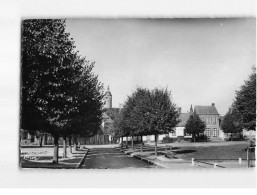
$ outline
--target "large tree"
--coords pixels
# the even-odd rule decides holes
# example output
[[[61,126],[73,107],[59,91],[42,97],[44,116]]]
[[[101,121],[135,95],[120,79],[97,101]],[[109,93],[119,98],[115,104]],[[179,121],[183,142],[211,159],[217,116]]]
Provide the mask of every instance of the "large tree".
[[[185,133],[192,134],[193,140],[195,143],[198,138],[199,138],[200,134],[202,134],[205,130],[206,126],[205,122],[203,122],[197,114],[193,112],[190,116],[185,126]]]
[[[236,91],[236,95],[235,100],[233,104],[233,112],[236,112],[239,117],[240,117],[239,120],[242,120],[242,126],[248,130],[256,130],[256,68],[254,65],[252,68],[252,72],[248,79],[248,80],[245,81],[244,85],[241,86],[240,90]]]
[[[179,115],[176,106],[173,102],[170,92],[166,89],[158,89],[150,90],[142,88],[138,88],[132,95],[128,97],[127,101],[125,102],[123,114],[124,125],[124,129],[126,129],[132,137],[135,135],[155,135],[155,155],[157,155],[157,143],[159,134],[166,134],[173,131],[174,127],[179,123]]]
[[[41,128],[50,133],[54,138],[54,162],[58,162],[58,140],[61,133],[64,129],[67,119],[64,115],[70,111],[72,102],[72,93],[75,88],[74,85],[74,79],[77,75],[77,69],[72,66],[71,65],[76,57],[76,53],[73,52],[74,42],[69,38],[69,34],[65,32],[65,20],[25,20],[22,24],[22,100],[21,115],[22,119],[21,128],[31,131],[37,130]],[[31,126],[31,119],[27,119],[27,113],[29,116],[32,110],[34,113],[38,113],[38,118],[48,125],[48,127],[40,126],[35,127]]]
[[[68,135],[91,135],[91,131],[98,125],[100,120],[99,111],[102,105],[101,87],[98,82],[97,76],[92,74],[93,65],[79,56],[75,49],[74,42],[68,33],[65,32],[65,20],[47,20],[25,20],[22,24],[22,75],[21,98],[21,128],[31,132],[40,130],[51,134],[54,138],[54,155],[53,162],[58,162],[58,140],[60,136],[66,137]],[[36,119],[34,122],[32,119]]]
[[[128,134],[129,133],[125,131],[124,119],[123,112],[125,110],[121,109],[120,110],[117,116],[114,120],[112,127],[113,129],[113,133],[115,138],[119,138],[121,139],[120,146],[122,149],[123,145],[123,137],[127,136]]]
[[[238,117],[240,117],[235,115],[237,114],[232,111],[234,110],[229,109],[229,110],[224,117],[223,121],[222,119],[221,127],[224,133],[231,133],[231,140],[232,142],[233,137],[232,135],[235,134],[241,133],[242,131],[242,126],[241,122]]]

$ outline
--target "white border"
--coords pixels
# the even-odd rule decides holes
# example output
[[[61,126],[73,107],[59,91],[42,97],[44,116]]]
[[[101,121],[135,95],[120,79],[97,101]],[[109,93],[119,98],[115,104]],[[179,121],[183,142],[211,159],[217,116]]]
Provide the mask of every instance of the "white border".
[[[122,187],[127,187],[168,188],[172,187],[177,188],[225,187],[251,187],[256,186],[256,170],[229,170],[225,171],[201,170],[194,171],[182,170],[150,170],[146,171],[122,170],[117,171],[103,170],[22,170],[18,169],[18,137],[19,115],[19,90],[20,68],[20,23],[23,18],[96,17],[255,17],[255,11],[256,9],[254,0],[134,0],[130,1],[118,0],[57,0],[26,0],[20,1],[18,0],[0,1],[0,21],[1,25],[0,32],[1,42],[0,63],[1,67],[0,78],[0,87],[1,91],[0,96],[0,149],[1,153],[0,157],[0,187],[19,187],[23,188],[52,187],[93,187],[97,188]],[[123,193],[123,190],[117,193]]]

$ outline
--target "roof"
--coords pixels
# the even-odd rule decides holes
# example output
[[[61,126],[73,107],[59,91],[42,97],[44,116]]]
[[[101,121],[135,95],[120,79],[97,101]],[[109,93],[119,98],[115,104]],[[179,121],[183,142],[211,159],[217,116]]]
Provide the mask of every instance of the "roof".
[[[200,114],[204,114],[215,115],[219,115],[219,114],[215,106],[195,106],[194,109],[195,113],[199,115]]]
[[[106,112],[103,112],[103,116],[104,126],[101,125],[101,134],[108,135],[110,135],[110,129],[108,128],[112,128],[111,127],[114,122],[108,115]]]
[[[103,115],[102,115],[104,122],[111,123],[115,122],[105,113],[107,112],[103,112]]]
[[[179,122],[176,126],[178,127],[185,126],[186,123],[190,116],[190,113],[180,113],[179,119],[181,120],[180,123]]]

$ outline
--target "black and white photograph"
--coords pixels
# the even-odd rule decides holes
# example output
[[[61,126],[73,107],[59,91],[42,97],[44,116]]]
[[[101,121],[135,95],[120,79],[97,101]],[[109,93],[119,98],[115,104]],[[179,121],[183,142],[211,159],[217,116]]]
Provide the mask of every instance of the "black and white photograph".
[[[251,168],[255,166],[256,92],[255,39],[255,18],[183,18],[178,19],[146,18],[99,19],[95,18],[65,19],[24,19],[21,24],[21,93],[20,164],[21,168],[128,169],[146,168],[151,169],[195,169]]]
[[[141,0],[130,2],[111,0],[37,1],[28,0],[20,1],[13,0],[0,5],[2,48],[0,53],[1,129],[0,187],[21,188],[170,188],[221,188],[256,188],[256,13],[255,0],[216,0],[194,0],[162,0],[158,2]],[[155,194],[163,194],[172,192],[150,191]],[[32,193],[46,193],[37,190]],[[112,194],[128,192],[124,190]],[[149,191],[140,191],[137,193],[148,193]],[[95,193],[81,190],[82,193]]]

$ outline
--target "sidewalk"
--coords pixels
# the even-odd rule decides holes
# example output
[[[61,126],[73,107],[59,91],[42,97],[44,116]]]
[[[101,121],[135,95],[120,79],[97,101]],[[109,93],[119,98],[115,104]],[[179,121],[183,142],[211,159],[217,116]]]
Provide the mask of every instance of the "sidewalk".
[[[144,152],[139,151],[141,150],[140,147],[136,146],[135,147],[133,151],[131,148],[124,148],[120,149],[118,146],[116,149],[121,151],[127,154],[144,161],[151,164],[155,164],[155,165],[160,168],[179,169],[196,168],[200,168],[202,167],[198,165],[192,166],[192,162],[190,161],[177,158],[172,159],[165,157],[165,151],[163,151],[163,148],[158,148],[158,156],[155,156],[154,151],[149,151],[153,147],[145,145],[144,146],[143,151],[146,151]]]
[[[180,158],[181,155],[179,154],[181,151],[181,145],[177,144],[172,144],[172,149],[169,147],[171,144],[168,145],[160,144],[158,146],[158,156],[155,156],[155,148],[153,144],[145,144],[143,147],[143,152],[141,152],[141,145],[134,145],[134,150],[131,149],[131,147],[125,148],[124,147],[121,149],[118,147],[115,148],[127,154],[144,161],[151,164],[155,164],[158,167],[173,169],[177,169],[200,168],[214,168],[214,163],[216,163],[216,168],[247,168],[247,162],[246,160],[242,160],[242,164],[238,164],[238,160],[233,160],[225,161],[221,159],[211,160],[206,159],[202,161],[198,160],[194,161],[194,165],[192,167],[192,161],[191,159],[195,157],[193,156],[189,159],[188,157],[184,159]],[[188,146],[183,144],[182,148],[183,148]],[[196,145],[199,147],[200,143]],[[165,156],[167,156],[172,156],[169,158]],[[229,145],[231,144],[227,144],[225,145]],[[202,147],[206,147],[205,145]]]
[[[72,154],[67,151],[67,158],[62,157],[63,153],[62,148],[59,148],[59,156],[58,163],[53,163],[53,148],[23,148],[21,149],[20,162],[20,167],[23,168],[40,168],[59,169],[63,169],[61,168],[68,169],[72,169],[79,168],[79,167],[82,163],[88,151],[88,149],[80,149],[72,153]]]

